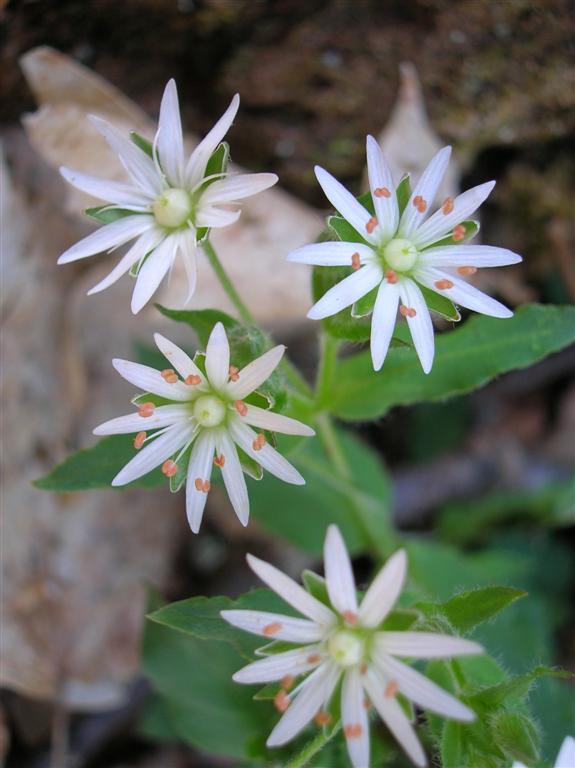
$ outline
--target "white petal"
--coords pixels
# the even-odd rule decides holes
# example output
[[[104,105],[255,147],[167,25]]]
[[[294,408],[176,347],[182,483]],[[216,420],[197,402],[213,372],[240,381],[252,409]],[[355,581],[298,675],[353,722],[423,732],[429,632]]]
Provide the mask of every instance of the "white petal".
[[[157,139],[157,148],[162,168],[171,186],[180,187],[184,184],[183,137],[177,90],[175,82],[172,78],[167,84],[163,94],[160,110]]]
[[[254,427],[284,434],[291,435],[311,436],[315,435],[315,431],[310,427],[302,423],[295,419],[254,406],[246,404],[247,410],[247,414],[242,419],[248,424]]]
[[[325,194],[334,207],[366,241],[376,244],[379,240],[379,227],[375,228],[372,233],[368,233],[366,228],[372,216],[339,181],[321,167],[315,166],[315,175]]]
[[[370,699],[378,713],[398,743],[417,767],[424,768],[427,764],[427,759],[415,732],[402,708],[394,697],[388,698],[384,696],[385,684],[379,676],[375,674],[373,670],[369,670],[363,681]]]
[[[342,710],[342,722],[346,740],[349,757],[354,768],[368,768],[370,751],[368,714],[364,702],[365,697],[359,672],[352,669],[344,675],[341,700]],[[350,732],[346,729],[354,727],[358,728],[359,733]]]
[[[160,428],[175,424],[189,417],[189,407],[181,405],[164,405],[156,407],[152,415],[148,417],[143,417],[136,413],[130,414],[112,419],[101,424],[93,430],[93,434],[98,435],[126,434]]]
[[[148,303],[172,265],[176,254],[179,236],[175,233],[166,237],[153,251],[144,262],[138,273],[131,301],[132,312],[136,314]]]
[[[575,765],[575,739],[568,735],[563,742],[556,760],[555,767],[553,768],[573,768]]]
[[[165,381],[161,376],[161,372],[148,366],[133,362],[121,359],[113,359],[113,363],[114,367],[123,378],[144,392],[151,393],[170,400],[182,402],[190,400],[190,388],[181,381],[171,384]]]
[[[220,228],[232,225],[238,220],[241,214],[241,210],[232,211],[206,205],[198,208],[196,215],[196,223],[199,227]],[[199,204],[202,205],[202,200]]]
[[[432,267],[420,267],[414,273],[415,279],[435,292],[445,296],[454,302],[473,311],[499,318],[510,318],[514,313],[498,301],[485,294],[464,280],[457,277],[451,273],[447,273]],[[452,288],[438,290],[435,284],[437,281],[447,279],[453,283]]]
[[[196,236],[194,231],[189,231],[181,234],[179,243],[180,253],[183,261],[188,283],[188,290],[184,304],[188,304],[195,291],[197,280],[197,260],[196,255],[197,253]]]
[[[403,278],[399,283],[400,296],[403,304],[416,312],[415,316],[406,318],[413,342],[424,372],[429,373],[432,367],[434,355],[434,336],[433,327],[429,310],[420,289],[414,281],[408,278]]]
[[[276,184],[278,180],[278,175],[271,173],[256,173],[252,174],[227,175],[225,178],[212,182],[202,194],[201,199],[202,203],[209,205],[215,205],[235,202],[254,195],[267,189]]]
[[[450,658],[460,655],[484,654],[484,648],[476,642],[457,637],[427,632],[405,632],[382,632],[378,637],[379,646],[388,654],[409,658]]]
[[[521,256],[505,248],[481,245],[453,245],[432,247],[420,253],[418,257],[418,265],[437,267],[449,267],[472,266],[477,268],[486,267],[498,267],[512,265],[523,261]]]
[[[110,146],[119,156],[120,160],[135,183],[147,194],[154,197],[160,194],[162,190],[162,181],[152,159],[129,139],[125,137],[110,124],[98,117],[92,115],[88,117],[96,128],[104,137]]]
[[[76,188],[98,199],[121,206],[126,206],[144,209],[149,208],[153,198],[137,188],[120,182],[112,181],[82,173],[63,166],[59,168],[61,176]]]
[[[227,387],[227,392],[230,397],[236,400],[240,400],[249,395],[266,381],[270,376],[278,365],[282,358],[286,348],[284,345],[278,345],[260,356],[241,369],[238,373],[238,379],[235,381],[230,381]],[[228,371],[226,371],[226,378],[227,380]]]
[[[446,216],[440,208],[423,224],[419,228],[412,239],[418,249],[422,249],[448,235],[454,227],[470,217],[489,195],[495,185],[495,181],[490,181],[466,191],[455,198],[453,210]]]
[[[155,332],[154,339],[159,350],[184,380],[190,375],[196,375],[201,377],[202,383],[205,382],[205,378],[201,371],[187,354],[175,344],[160,334]]]
[[[439,187],[447,169],[451,153],[451,147],[447,146],[441,149],[432,159],[424,171],[414,189],[401,218],[397,237],[404,237],[413,240],[417,245],[420,240],[415,238],[415,233],[421,229],[423,220],[427,217],[430,208],[433,203]],[[413,201],[417,197],[421,197],[426,203],[426,210],[420,213]]]
[[[210,383],[215,389],[222,389],[229,377],[230,357],[229,344],[223,323],[217,322],[211,332],[206,349],[206,356],[205,360],[207,376]]]
[[[246,610],[223,610],[220,615],[229,623],[245,631],[271,639],[275,639],[298,643],[312,643],[322,639],[324,632],[323,628],[313,621],[291,617],[269,612]]]
[[[57,263],[62,264],[88,257],[119,246],[149,230],[155,225],[155,218],[144,213],[131,216],[127,216],[100,228],[66,250],[59,258]]]
[[[312,319],[321,319],[333,315],[351,305],[379,284],[383,276],[381,265],[370,263],[354,272],[327,291],[321,299],[312,307],[307,316]]]
[[[355,253],[359,254],[359,260],[362,265],[375,259],[376,255],[371,247],[360,243],[354,243],[335,241],[310,244],[290,252],[286,258],[287,261],[320,266],[352,266],[352,258]]]
[[[208,494],[207,492],[198,490],[195,485],[195,480],[210,481],[215,447],[215,435],[213,430],[206,430],[199,435],[194,445],[189,461],[186,484],[186,513],[191,530],[195,533],[199,531]]]
[[[197,146],[192,153],[188,161],[186,169],[186,186],[193,187],[201,181],[204,176],[207,164],[210,157],[221,142],[232,124],[239,107],[240,99],[237,93],[231,101],[230,106],[205,137]]]
[[[391,172],[386,162],[382,151],[374,136],[368,136],[366,144],[369,182],[377,220],[382,240],[386,242],[393,237],[398,227],[399,213],[395,189]],[[387,189],[390,193],[389,197],[379,196],[374,193],[378,189]]]
[[[398,285],[383,280],[379,288],[372,316],[370,346],[373,366],[375,371],[379,371],[382,367],[389,348],[396,322],[399,299],[399,289]]]
[[[333,665],[326,663],[313,671],[300,687],[298,692],[268,738],[266,744],[270,747],[282,745],[289,741],[307,725],[317,713],[324,703],[330,698],[340,675],[339,670]]]
[[[378,667],[387,678],[397,682],[400,692],[418,706],[449,718],[465,722],[472,722],[475,718],[475,713],[470,709],[415,669],[384,653],[381,649],[377,637],[374,646],[374,658]]]
[[[107,276],[87,292],[88,295],[92,295],[109,287],[127,272],[151,250],[157,246],[165,236],[161,230],[154,228],[141,235],[113,269]]]
[[[379,572],[365,594],[359,609],[360,624],[370,627],[377,627],[392,609],[403,588],[407,567],[407,558],[405,550],[400,550],[393,554]]]
[[[181,424],[172,427],[141,449],[134,457],[116,476],[112,482],[112,486],[122,486],[150,472],[161,464],[186,444],[193,437],[193,428],[191,424]]]
[[[304,647],[277,654],[273,654],[265,658],[252,663],[241,669],[233,675],[233,681],[244,684],[266,683],[280,680],[288,675],[295,677],[309,671],[319,665],[322,659],[319,645],[308,645]],[[307,660],[311,657],[313,659],[312,664]]]
[[[349,555],[343,538],[337,526],[332,524],[328,528],[324,546],[324,559],[325,575],[328,593],[333,607],[341,614],[347,611],[357,614],[357,606],[356,587]]]
[[[218,435],[216,442],[216,451],[218,455],[224,457],[224,464],[221,468],[222,475],[227,492],[231,503],[241,524],[247,526],[249,515],[249,502],[248,493],[244,476],[235,445],[229,436],[226,431],[222,430]]]
[[[239,419],[232,417],[229,421],[229,432],[233,440],[252,458],[265,469],[284,482],[297,485],[304,485],[305,481],[297,469],[271,446],[267,443],[259,450],[254,450],[253,444],[257,437],[256,433]]]
[[[335,616],[331,610],[314,597],[287,575],[268,563],[248,554],[247,560],[250,567],[258,577],[289,604],[304,615],[321,625],[329,627],[335,622]]]

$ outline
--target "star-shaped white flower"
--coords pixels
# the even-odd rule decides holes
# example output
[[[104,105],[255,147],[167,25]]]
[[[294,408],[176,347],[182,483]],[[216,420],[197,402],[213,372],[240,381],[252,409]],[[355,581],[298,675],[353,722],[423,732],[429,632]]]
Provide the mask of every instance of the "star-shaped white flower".
[[[325,293],[307,315],[313,319],[323,319],[349,307],[378,286],[371,322],[371,352],[374,369],[380,370],[386,357],[399,311],[406,318],[423,370],[427,373],[431,370],[434,354],[434,335],[429,309],[419,286],[423,286],[471,310],[501,318],[512,317],[512,312],[499,302],[477,290],[462,278],[475,272],[477,268],[510,265],[521,261],[521,257],[507,249],[489,246],[459,244],[467,235],[465,222],[489,195],[495,183],[491,181],[470,189],[453,199],[448,197],[436,212],[427,216],[447,167],[451,151],[450,146],[440,150],[430,162],[413,191],[401,216],[392,176],[377,141],[367,136],[367,160],[371,194],[375,215],[373,215],[332,176],[319,166],[315,168],[317,178],[330,202],[358,234],[357,242],[323,242],[302,247],[287,256],[290,261],[321,266],[351,266],[355,271]],[[441,244],[449,236],[456,244]]]
[[[319,726],[329,723],[328,705],[337,685],[341,681],[341,715],[350,758],[354,768],[367,768],[369,764],[369,705],[373,706],[406,753],[417,766],[426,766],[425,753],[396,694],[401,695],[421,708],[464,722],[472,721],[475,716],[471,710],[410,666],[395,658],[448,658],[459,655],[484,653],[481,646],[469,640],[425,632],[382,630],[382,623],[391,611],[402,590],[406,574],[407,558],[404,550],[397,551],[380,571],[359,605],[349,556],[338,527],[330,525],[324,545],[325,577],[330,606],[326,605],[273,566],[248,554],[248,563],[257,576],[306,618],[295,618],[278,614],[244,610],[222,611],[222,617],[232,625],[271,640],[280,640],[295,644],[293,649],[278,653],[264,647],[258,653],[266,657],[243,668],[234,675],[235,682],[250,684],[284,681],[274,703],[284,713],[268,738],[268,747],[280,746],[292,739],[314,718]],[[307,675],[296,688],[289,691],[294,677]]]
[[[149,301],[179,254],[182,258],[188,279],[188,301],[195,289],[198,230],[224,227],[236,222],[240,215],[238,201],[271,187],[278,180],[276,174],[268,173],[231,175],[227,173],[206,177],[207,163],[230,128],[239,107],[239,94],[234,96],[227,110],[187,159],[184,155],[183,135],[175,80],[170,80],[165,89],[161,104],[158,128],[153,145],[153,157],[102,119],[92,116],[91,121],[118,155],[131,180],[129,184],[110,181],[71,170],[65,167],[60,168],[62,176],[75,187],[110,204],[110,208],[131,212],[91,234],[71,247],[60,256],[58,263],[63,264],[114,249],[130,241],[136,240],[110,274],[87,293],[92,294],[109,287],[128,271],[138,271],[131,304],[132,310],[136,314]]]
[[[137,433],[134,442],[137,453],[112,481],[113,486],[124,486],[160,466],[168,478],[179,477],[186,480],[186,506],[188,520],[193,533],[199,530],[210,485],[212,463],[219,467],[232,505],[241,523],[247,525],[249,514],[249,498],[237,447],[261,467],[285,482],[298,485],[306,483],[300,473],[267,442],[263,431],[255,432],[252,428],[291,435],[314,436],[313,429],[292,418],[269,411],[246,401],[269,377],[281,360],[286,347],[278,345],[240,369],[230,364],[230,348],[223,325],[217,322],[210,335],[205,356],[205,371],[177,346],[159,334],[155,334],[155,342],[172,367],[159,371],[148,366],[119,359],[112,362],[122,377],[147,394],[136,397],[137,412],[110,420],[93,429],[95,435],[107,435]]]
[[[568,736],[564,739],[554,765],[554,768],[575,768],[575,738]],[[518,762],[514,762],[512,768],[526,768],[525,764]]]

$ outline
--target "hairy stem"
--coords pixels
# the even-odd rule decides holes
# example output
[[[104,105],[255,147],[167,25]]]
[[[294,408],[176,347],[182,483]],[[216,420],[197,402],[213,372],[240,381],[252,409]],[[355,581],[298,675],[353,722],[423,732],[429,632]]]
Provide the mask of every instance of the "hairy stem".
[[[338,734],[341,729],[341,721],[338,721],[331,729],[324,729],[311,741],[293,758],[286,764],[285,768],[304,768],[314,756],[320,752],[332,738]]]

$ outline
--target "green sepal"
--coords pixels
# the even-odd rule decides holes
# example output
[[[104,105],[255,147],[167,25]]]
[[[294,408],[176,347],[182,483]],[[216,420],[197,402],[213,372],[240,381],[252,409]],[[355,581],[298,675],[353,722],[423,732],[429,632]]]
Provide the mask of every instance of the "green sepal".
[[[174,404],[174,401],[164,397],[149,393],[141,393],[132,398],[131,403],[137,406],[147,402],[151,402],[156,407],[165,405],[169,405]]]
[[[209,159],[207,164],[203,182],[200,187],[200,191],[202,192],[219,177],[225,174],[228,166],[230,155],[229,146],[226,142],[222,142],[212,154]],[[211,228],[205,227],[201,227],[196,230],[196,242],[199,244],[207,239]]]
[[[303,571],[302,576],[303,584],[306,590],[315,598],[330,608],[332,607],[327,588],[327,584],[325,578],[308,569],[307,569]]]
[[[130,131],[130,140],[141,150],[153,160],[153,144],[135,131]]]
[[[119,220],[128,216],[140,215],[138,212],[110,206],[111,205],[106,205],[102,206],[98,206],[84,209],[85,214],[98,221],[104,224],[109,224]]]
[[[328,226],[335,234],[340,241],[353,243],[357,243],[370,246],[370,244],[361,234],[357,232],[351,224],[340,215],[333,215],[328,217],[327,222]],[[350,265],[351,263],[351,253],[350,255]]]
[[[373,311],[379,288],[379,286],[377,286],[368,293],[355,302],[352,306],[351,311],[351,316],[356,319],[359,319],[371,315]]]
[[[256,649],[255,655],[260,656],[265,656],[274,655],[296,649],[301,647],[301,644],[280,640],[273,640],[266,644]]]
[[[396,195],[399,212],[399,218],[402,215],[412,194],[410,179],[409,174],[405,174],[396,189]]]
[[[427,249],[450,245],[462,245],[474,238],[477,234],[479,232],[480,226],[479,222],[475,220],[466,220],[460,223],[465,227],[465,234],[463,238],[459,240],[454,240],[452,234],[426,247],[423,251],[424,253]]]
[[[169,478],[169,486],[172,493],[178,492],[186,481],[188,467],[193,446],[191,443],[180,457],[177,463],[178,470],[176,474]],[[175,462],[176,455],[171,457]]]
[[[430,289],[418,283],[418,285],[423,295],[429,310],[433,311],[450,321],[457,322],[461,320],[461,316],[457,308],[452,301],[445,296],[437,293]]]

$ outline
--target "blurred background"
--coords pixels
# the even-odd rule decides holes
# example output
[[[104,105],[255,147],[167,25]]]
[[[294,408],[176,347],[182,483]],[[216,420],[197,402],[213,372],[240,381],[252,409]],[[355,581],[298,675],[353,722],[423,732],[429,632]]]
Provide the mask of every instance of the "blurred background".
[[[172,601],[196,594],[238,594],[252,583],[244,565],[244,551],[255,551],[295,574],[318,559],[274,539],[255,520],[246,531],[235,522],[223,495],[212,494],[200,536],[188,532],[181,497],[161,490],[52,495],[29,485],[72,450],[92,443],[92,425],[126,409],[128,391],[111,371],[111,356],[132,356],[134,344],[169,326],[151,310],[136,319],[128,311],[129,280],[93,299],[84,294],[111,265],[108,259],[93,259],[56,269],[57,255],[91,228],[80,214],[84,202],[67,191],[56,170],[61,162],[92,173],[113,163],[85,126],[85,112],[98,112],[150,135],[166,80],[175,76],[189,141],[206,132],[238,91],[243,103],[230,136],[233,162],[251,170],[278,172],[282,190],[245,211],[238,230],[221,247],[242,294],[310,376],[316,359],[316,328],[302,319],[309,304],[309,275],[281,263],[285,252],[319,234],[326,205],[313,174],[313,164],[322,164],[358,194],[363,186],[365,133],[378,135],[396,168],[418,174],[439,145],[453,143],[457,167],[447,183],[454,190],[495,178],[497,189],[482,210],[482,241],[507,247],[525,256],[522,265],[480,275],[481,286],[514,307],[527,302],[568,303],[575,298],[574,230],[571,217],[574,188],[575,17],[569,0],[460,0],[94,0],[90,2],[23,0],[0,3],[0,73],[3,239],[2,333],[3,435],[3,607],[0,730],[0,753],[9,768],[56,768],[65,740],[76,768],[181,768],[232,764],[200,753],[149,717],[150,685],[141,671],[140,650],[148,587]],[[446,564],[453,553],[499,557],[501,579],[530,590],[529,605],[488,629],[501,645],[504,667],[517,673],[539,661],[573,667],[575,656],[574,595],[575,356],[572,347],[450,403],[395,409],[382,421],[356,431],[381,453],[391,475],[394,517],[400,528],[433,538],[445,547]],[[574,721],[573,688],[543,683],[532,701],[545,733],[544,752],[551,756]],[[222,297],[206,270],[196,306],[223,306]],[[360,558],[357,572],[368,575],[371,564]]]

